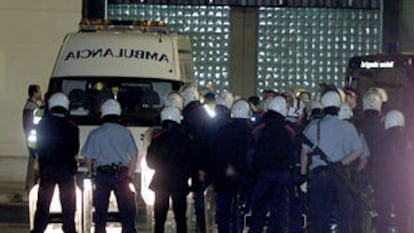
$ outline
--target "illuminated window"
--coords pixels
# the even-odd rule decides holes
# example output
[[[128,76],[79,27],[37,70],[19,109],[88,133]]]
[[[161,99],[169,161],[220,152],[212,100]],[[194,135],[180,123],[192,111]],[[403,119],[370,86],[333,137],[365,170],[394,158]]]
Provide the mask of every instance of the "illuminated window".
[[[340,9],[314,8],[260,8],[259,13],[258,38],[258,64],[257,68],[258,88],[259,93],[266,89],[272,89],[283,92],[286,87],[303,87],[314,93],[318,91],[318,84],[323,82],[334,84],[340,87],[344,86],[344,79],[348,62],[351,56],[372,54],[380,51],[381,36],[380,27],[380,10]]]
[[[195,76],[200,88],[202,88],[209,83],[213,84],[214,88],[217,90],[228,87],[229,34],[230,22],[230,7],[224,6],[212,6],[176,5],[158,5],[136,4],[109,4],[108,9],[108,19],[115,20],[148,20],[161,21],[165,22],[167,29],[171,31],[181,33],[190,37],[192,41]]]

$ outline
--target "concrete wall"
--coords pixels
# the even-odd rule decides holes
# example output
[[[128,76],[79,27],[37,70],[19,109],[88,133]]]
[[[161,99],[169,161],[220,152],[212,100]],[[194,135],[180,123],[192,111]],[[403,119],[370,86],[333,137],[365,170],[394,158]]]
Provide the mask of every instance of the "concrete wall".
[[[57,52],[64,37],[67,32],[76,31],[81,17],[81,0],[38,0],[34,1],[20,0],[0,0],[0,7],[0,105],[1,109],[0,120],[0,162],[0,179],[22,179],[25,171],[27,152],[25,146],[22,125],[22,109],[27,97],[27,88],[30,83],[39,83],[44,92],[46,89]]]
[[[1,108],[0,121],[0,155],[13,155],[20,156],[26,154],[22,129],[22,108],[27,97],[27,86],[31,83],[39,83],[42,89],[46,90],[49,77],[54,64],[55,57],[58,51],[63,38],[66,32],[76,31],[81,17],[81,0],[38,0],[34,1],[18,0],[2,0],[0,3],[0,28],[1,32],[0,41],[0,104]]]

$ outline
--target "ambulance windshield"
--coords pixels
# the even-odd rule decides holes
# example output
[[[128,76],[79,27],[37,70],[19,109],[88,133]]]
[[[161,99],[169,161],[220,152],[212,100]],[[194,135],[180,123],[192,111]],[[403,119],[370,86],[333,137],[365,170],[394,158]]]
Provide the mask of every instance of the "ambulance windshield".
[[[75,77],[77,78],[53,78],[50,83],[49,89],[49,93],[61,91],[68,95],[70,102],[70,116],[78,125],[96,125],[101,124],[100,114],[100,106],[106,99],[113,98],[120,102],[122,109],[122,114],[120,119],[120,123],[127,126],[151,126],[159,124],[159,115],[165,96],[172,90],[178,90],[180,83],[178,82],[155,79],[129,78],[93,78],[89,77],[85,78]]]

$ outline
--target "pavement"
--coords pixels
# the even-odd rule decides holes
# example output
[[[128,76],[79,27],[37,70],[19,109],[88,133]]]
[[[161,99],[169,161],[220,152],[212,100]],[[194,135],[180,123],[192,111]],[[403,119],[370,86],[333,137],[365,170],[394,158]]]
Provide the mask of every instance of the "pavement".
[[[29,232],[30,225],[29,224],[29,215],[28,200],[26,192],[24,189],[24,182],[8,181],[0,181],[0,233],[25,233]],[[137,232],[144,233],[152,233],[152,208],[139,207],[136,222]],[[165,233],[175,233],[176,231],[173,215],[170,207],[170,209],[165,227]],[[108,233],[120,233],[121,231],[118,223],[110,223],[109,225],[111,229],[106,228]],[[195,219],[188,215],[188,232],[195,232]],[[62,232],[60,229],[60,224],[49,224],[49,229],[45,232]]]
[[[0,181],[0,233],[12,233],[29,232],[29,218],[28,201],[26,193],[24,189],[24,183],[17,182],[13,181]]]

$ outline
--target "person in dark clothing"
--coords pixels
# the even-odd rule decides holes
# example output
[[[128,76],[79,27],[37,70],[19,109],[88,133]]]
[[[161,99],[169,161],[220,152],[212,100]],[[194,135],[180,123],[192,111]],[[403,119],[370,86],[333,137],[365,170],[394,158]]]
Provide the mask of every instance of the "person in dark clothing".
[[[42,105],[42,95],[41,90],[39,85],[33,84],[29,85],[28,92],[28,98],[24,106],[23,111],[23,126],[25,137],[27,147],[29,151],[29,155],[27,167],[26,180],[25,189],[28,193],[35,183],[37,183],[39,177],[36,174],[35,168],[36,158],[36,154],[34,149],[29,144],[28,140],[31,130],[34,130],[34,111]]]
[[[75,157],[79,149],[79,130],[77,126],[66,118],[66,116],[69,106],[69,100],[65,94],[61,93],[55,93],[48,99],[48,105],[50,113],[43,117],[40,121],[37,128],[37,151],[39,159],[40,180],[36,213],[34,219],[34,227],[31,233],[43,233],[47,226],[49,215],[49,209],[56,183],[59,187],[63,218],[63,231],[66,233],[76,233],[74,219],[76,204],[76,197],[74,176],[77,170],[77,164]]]
[[[252,141],[251,127],[249,125],[249,120],[251,116],[251,110],[249,104],[246,100],[241,99],[235,102],[231,109],[232,121],[226,124],[219,129],[215,140],[215,147],[212,151],[211,157],[213,168],[211,174],[215,192],[216,192],[216,221],[218,225],[218,233],[237,233],[242,231],[242,217],[240,212],[241,203],[247,201],[245,195],[249,185],[251,185],[248,170],[248,159],[247,155],[249,142]]]
[[[384,123],[385,129],[385,134],[381,143],[378,145],[381,150],[381,159],[378,164],[378,169],[381,169],[381,173],[380,180],[377,184],[377,198],[379,218],[378,232],[390,232],[391,228],[396,228],[394,232],[405,233],[411,232],[410,225],[413,215],[412,210],[413,206],[411,178],[412,180],[412,157],[411,153],[412,147],[407,136],[405,129],[405,119],[403,114],[397,110],[392,110],[387,112]],[[393,219],[389,216],[395,216]]]
[[[188,180],[191,174],[192,154],[192,141],[188,134],[183,131],[180,125],[181,121],[181,114],[178,108],[172,107],[165,107],[161,113],[162,129],[158,132],[154,133],[151,144],[148,149],[146,160],[149,167],[155,170],[155,173],[149,187],[155,192],[154,215],[155,220],[154,233],[163,233],[171,196],[173,203],[173,208],[177,229],[177,233],[187,233],[186,214],[186,198],[189,191]]]
[[[287,227],[288,203],[288,190],[291,184],[291,179],[289,169],[290,163],[293,156],[294,144],[293,138],[286,127],[285,121],[285,117],[287,113],[287,106],[286,99],[281,96],[274,96],[269,103],[268,111],[264,116],[261,123],[253,129],[253,134],[254,140],[251,153],[253,153],[253,169],[257,180],[252,197],[252,213],[250,229],[249,233],[258,233],[263,231],[267,213],[270,212],[267,232],[284,232]]]
[[[180,92],[184,99],[184,107],[182,114],[183,119],[182,124],[184,131],[192,137],[194,145],[196,149],[195,154],[194,166],[193,173],[191,176],[191,190],[193,193],[195,213],[196,215],[196,231],[201,232],[205,232],[206,229],[205,224],[204,199],[204,191],[207,186],[208,182],[206,179],[206,170],[208,166],[208,162],[206,150],[207,146],[205,138],[205,133],[206,121],[210,118],[205,110],[199,100],[199,91],[193,86],[184,86]]]
[[[382,122],[382,102],[381,98],[377,93],[371,92],[366,92],[362,98],[362,108],[363,114],[355,119],[355,126],[364,136],[370,152],[370,156],[359,159],[358,163],[359,171],[359,180],[366,180],[366,186],[370,183],[375,191],[374,194],[374,198],[377,199],[381,198],[379,189],[381,184],[382,176],[382,172],[380,164],[383,159],[381,157],[382,153],[381,148],[377,145],[380,145],[383,139],[385,132]],[[382,221],[376,221],[376,228],[381,228]],[[360,224],[356,224],[355,229],[362,229],[364,226]],[[377,216],[380,218],[386,218],[389,216]]]

